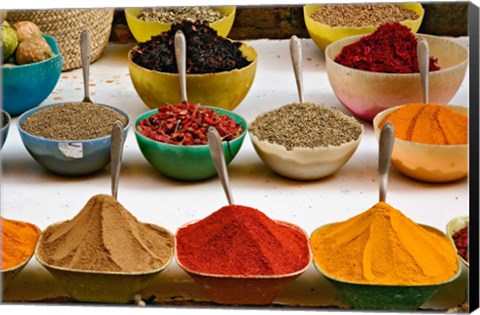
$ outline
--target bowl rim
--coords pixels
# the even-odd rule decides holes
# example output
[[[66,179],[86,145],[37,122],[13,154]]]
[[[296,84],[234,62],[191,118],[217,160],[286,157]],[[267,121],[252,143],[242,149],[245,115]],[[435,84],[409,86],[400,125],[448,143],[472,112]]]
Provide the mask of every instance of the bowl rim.
[[[460,221],[463,221],[462,226],[462,228],[467,227],[469,227],[469,217],[467,214],[466,216],[462,216],[454,218],[449,221],[446,226],[446,234],[447,236],[453,244],[457,252],[457,254],[462,262],[465,266],[469,267],[469,262],[465,260],[462,256],[458,254],[458,249],[453,238],[454,233],[460,231],[458,230],[454,230],[453,227],[454,224]]]
[[[342,48],[346,46],[344,43],[355,39],[359,39],[363,37],[370,35],[368,34],[360,34],[346,37],[333,42],[326,46],[324,54],[325,61],[327,68],[330,63],[343,70],[343,69],[351,71],[355,73],[367,75],[371,75],[382,76],[383,78],[394,77],[420,77],[420,73],[396,73],[376,72],[364,70],[361,70],[345,66],[341,64],[334,61],[330,56],[330,50],[332,50],[334,46],[342,46]],[[466,66],[468,66],[469,60],[469,49],[466,47],[449,38],[420,33],[417,33],[413,35],[417,38],[433,39],[437,39],[442,41],[449,42],[463,50],[466,54],[466,58],[457,64],[446,68],[442,68],[438,70],[429,72],[429,76],[436,75],[439,73],[444,73],[445,71],[449,71]]]
[[[174,22],[164,23],[156,21],[145,21],[138,19],[138,15],[133,14],[132,10],[143,10],[148,8],[143,8],[133,7],[129,7],[124,9],[125,13],[125,15],[132,19],[137,23],[150,26],[159,25],[166,26],[174,24],[172,23]],[[223,17],[208,24],[211,25],[217,23],[222,22],[236,13],[236,6],[233,5],[221,6],[205,5],[208,7],[214,8],[218,10],[220,9],[227,10],[231,10],[231,12],[229,12]]]
[[[58,47],[58,42],[56,38],[52,36],[46,34],[42,34],[42,36],[46,39],[48,38],[54,42],[54,45],[58,51],[58,53],[54,53],[54,56],[51,57],[47,59],[41,61],[28,64],[18,65],[16,65],[12,67],[5,67],[5,64],[1,63],[0,65],[0,69],[3,71],[14,71],[14,69],[20,69],[25,68],[30,66],[34,66],[38,65],[39,66],[48,62],[59,59],[63,61],[64,57],[61,54]],[[51,46],[47,41],[47,43],[52,49],[52,44]]]
[[[77,104],[84,103],[81,101],[73,101],[69,102],[57,103],[40,106],[35,107],[23,113],[18,117],[17,124],[17,128],[21,134],[24,134],[35,139],[50,143],[90,143],[95,141],[99,141],[107,139],[111,137],[111,134],[101,137],[90,139],[73,140],[69,139],[59,140],[61,139],[51,139],[33,135],[25,131],[21,126],[24,121],[31,115],[36,112],[46,108],[64,105],[73,104]],[[125,133],[127,132],[131,124],[131,120],[126,112],[116,107],[109,105],[94,102],[92,104],[109,108],[119,113],[126,118],[127,122],[123,129]]]
[[[172,232],[165,228],[155,224],[151,223],[143,222],[139,221],[140,224],[144,224],[153,226],[161,229],[165,231],[169,236],[172,241],[173,245],[172,249],[169,255],[167,261],[163,265],[158,268],[146,271],[126,272],[104,271],[86,270],[63,267],[53,265],[46,262],[40,257],[39,253],[39,249],[45,232],[48,228],[53,227],[66,222],[70,220],[64,220],[52,224],[48,226],[43,230],[38,239],[35,249],[34,253],[35,257],[40,264],[45,267],[59,271],[76,273],[77,274],[93,274],[105,276],[138,276],[149,275],[157,273],[162,271],[168,267],[172,261],[174,256],[175,244],[175,238]]]
[[[324,146],[320,146],[312,148],[308,147],[294,147],[290,150],[287,150],[285,146],[275,143],[270,142],[266,140],[261,140],[252,132],[250,130],[251,125],[256,119],[270,111],[261,113],[254,118],[248,125],[247,127],[250,138],[253,142],[259,145],[273,147],[285,152],[285,154],[289,154],[295,152],[311,152],[338,149],[348,146],[350,146],[360,142],[362,138],[365,131],[364,125],[353,116],[345,114],[339,110],[333,108],[325,105],[314,104],[314,105],[327,107],[329,109],[333,110],[338,111],[347,117],[351,117],[355,119],[361,128],[361,132],[357,138],[352,140],[348,142],[345,142],[337,146],[332,145]]]
[[[0,109],[0,115],[7,119],[3,121],[3,127],[2,125],[1,130],[2,132],[8,129],[11,123],[12,119],[10,114],[6,111],[2,109]]]
[[[395,137],[394,141],[406,145],[413,145],[418,147],[429,148],[440,148],[450,150],[462,148],[467,148],[469,145],[469,143],[463,144],[443,144],[445,145],[439,144],[430,144],[410,141]],[[380,118],[384,118],[388,114],[399,108],[412,104],[417,104],[415,103],[411,103],[409,104],[405,104],[392,107],[385,109],[377,114],[372,121],[372,126],[375,132],[379,129],[378,126],[380,122]],[[469,115],[469,107],[458,105],[441,104],[427,103],[430,105],[436,105],[443,106],[449,108],[455,108],[464,109],[468,110],[466,115],[468,119]]]
[[[443,281],[431,284],[407,284],[409,285],[390,284],[362,283],[345,280],[339,278],[331,275],[324,271],[317,263],[314,255],[313,260],[313,264],[315,268],[320,274],[328,279],[345,284],[369,287],[427,287],[438,286],[450,283],[459,277],[462,272],[462,270],[459,258],[457,254],[457,270],[456,274],[449,279]],[[416,223],[425,229],[430,230],[436,233],[444,236],[448,238],[446,234],[440,230],[434,227],[424,224]],[[310,243],[311,238],[315,233],[323,228],[333,225],[341,222],[339,221],[325,224],[314,229],[310,235],[309,241]]]
[[[201,272],[194,271],[187,267],[185,267],[178,257],[178,252],[177,248],[178,244],[177,237],[179,231],[184,228],[201,220],[202,219],[196,219],[186,223],[177,228],[175,235],[175,249],[174,253],[176,262],[183,270],[192,275],[206,277],[210,278],[230,280],[234,279],[243,280],[274,280],[287,278],[299,276],[303,273],[309,268],[312,263],[313,259],[313,254],[309,240],[308,235],[304,229],[297,225],[290,222],[279,220],[272,220],[276,223],[286,227],[291,228],[302,234],[305,238],[308,250],[308,261],[305,266],[301,269],[292,273],[276,275],[231,275],[213,274]]]
[[[227,71],[214,72],[206,73],[193,73],[195,74],[187,73],[186,76],[187,80],[189,77],[196,78],[211,76],[216,75],[236,73],[256,66],[258,58],[258,54],[254,47],[249,45],[243,41],[235,41],[228,38],[224,38],[235,43],[241,43],[240,50],[243,46],[243,49],[247,49],[253,53],[253,59],[251,60],[246,57],[242,52],[242,55],[251,63],[241,68],[237,68]],[[127,56],[129,66],[133,66],[138,68],[149,73],[156,74],[160,74],[165,76],[169,76],[178,77],[180,74],[176,73],[165,72],[154,70],[149,69],[135,63],[132,59],[132,52],[140,46],[137,44],[130,49]]]
[[[208,148],[209,146],[208,144],[202,145],[186,145],[170,144],[154,140],[147,137],[140,133],[137,129],[138,125],[145,115],[149,117],[158,112],[158,108],[141,113],[135,120],[134,125],[134,131],[135,135],[150,144],[159,145],[174,148],[203,148]],[[226,113],[221,115],[226,115],[233,119],[235,117],[239,119],[243,129],[242,133],[235,139],[231,140],[222,141],[222,145],[224,142],[228,144],[235,142],[240,141],[244,138],[247,133],[248,126],[246,121],[243,117],[236,113],[232,111],[217,107],[205,105],[200,104],[201,107],[213,110],[217,112],[222,111]],[[233,115],[234,117],[230,116]]]
[[[325,23],[319,22],[311,18],[311,16],[306,13],[307,9],[315,7],[317,9],[324,6],[329,4],[307,4],[303,6],[304,19],[307,20],[307,18],[309,22],[329,28],[333,31],[340,30],[359,30],[357,31],[375,29],[381,25],[359,26],[331,26]],[[414,5],[422,12],[417,19],[406,19],[398,22],[402,23],[408,21],[414,23],[418,23],[422,21],[424,17],[425,11],[421,3],[415,2],[409,2],[405,3],[401,2],[395,4],[400,5],[408,5],[406,4]],[[368,35],[367,33],[362,35]]]

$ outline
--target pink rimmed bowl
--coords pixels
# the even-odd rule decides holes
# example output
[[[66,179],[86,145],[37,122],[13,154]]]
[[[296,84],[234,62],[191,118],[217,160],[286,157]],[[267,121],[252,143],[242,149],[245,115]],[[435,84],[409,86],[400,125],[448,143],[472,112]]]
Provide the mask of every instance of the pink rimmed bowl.
[[[399,105],[411,103],[419,103],[423,101],[423,95],[419,73],[409,74],[381,73],[359,70],[347,67],[333,61],[340,53],[343,47],[359,40],[365,35],[357,35],[337,41],[327,46],[325,53],[327,75],[331,86],[335,94],[341,103],[354,114],[367,121],[372,121],[376,114],[384,110]],[[430,55],[438,59],[438,64],[441,69],[429,73],[429,99],[431,103],[446,104],[454,97],[464,79],[468,65],[468,48],[453,40],[442,37],[420,34],[416,37],[426,39],[429,45]]]

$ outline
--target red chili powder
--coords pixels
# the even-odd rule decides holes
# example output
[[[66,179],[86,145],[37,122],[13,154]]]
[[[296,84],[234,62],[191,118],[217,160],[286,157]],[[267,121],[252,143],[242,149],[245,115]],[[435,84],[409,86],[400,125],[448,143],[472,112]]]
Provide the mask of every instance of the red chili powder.
[[[344,47],[341,52],[334,60],[334,61],[347,67],[368,71],[387,73],[418,73],[417,48],[417,39],[409,28],[397,22],[393,23],[387,23],[378,27],[376,31],[369,35],[363,37],[358,41]],[[430,71],[435,71],[440,69],[436,58],[430,57],[430,62],[429,67]]]
[[[181,264],[192,271],[211,274],[228,275],[279,275],[292,273],[303,269],[309,262],[309,255],[308,239],[301,232],[277,223],[258,210],[244,206],[234,205],[223,207],[202,220],[180,229],[176,236],[177,256]]]

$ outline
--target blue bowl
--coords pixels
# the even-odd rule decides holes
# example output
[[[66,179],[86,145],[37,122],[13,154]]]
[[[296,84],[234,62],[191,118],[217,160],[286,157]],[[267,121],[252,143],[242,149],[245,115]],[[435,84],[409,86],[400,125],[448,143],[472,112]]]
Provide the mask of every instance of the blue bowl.
[[[54,57],[40,62],[30,64],[8,67],[4,66],[0,67],[1,74],[3,79],[2,85],[3,89],[3,109],[13,117],[20,115],[26,111],[39,105],[48,97],[55,87],[60,77],[64,58],[60,55],[56,39],[47,35],[43,35],[55,55]]]
[[[212,177],[217,174],[213,161],[210,154],[210,150],[208,145],[173,145],[155,141],[141,134],[136,128],[140,121],[158,112],[158,109],[154,109],[140,115],[135,122],[135,134],[137,142],[142,153],[148,162],[159,172],[163,175],[172,179],[183,181],[199,181]],[[237,123],[241,123],[243,131],[241,135],[232,141],[224,141],[222,142],[226,163],[229,164],[240,150],[246,134],[247,124],[245,120],[240,116],[230,111],[214,107],[201,106],[215,111],[220,115],[227,115]]]
[[[20,116],[18,120],[17,125],[22,141],[27,150],[30,154],[37,162],[48,170],[54,173],[65,176],[81,176],[90,174],[98,171],[105,167],[110,161],[111,136],[109,135],[104,137],[86,140],[60,140],[48,139],[32,135],[25,132],[22,128],[22,124],[30,115],[43,109],[49,107],[57,106],[62,104],[51,104],[53,105],[43,106],[29,110]],[[127,124],[124,128],[124,134],[126,138],[130,122],[128,115],[124,112],[116,108],[102,104],[98,106],[104,106],[112,109],[123,115],[127,120]]]
[[[2,149],[7,136],[10,124],[11,118],[9,114],[5,111],[2,110],[0,111],[2,123],[1,134],[1,147]]]

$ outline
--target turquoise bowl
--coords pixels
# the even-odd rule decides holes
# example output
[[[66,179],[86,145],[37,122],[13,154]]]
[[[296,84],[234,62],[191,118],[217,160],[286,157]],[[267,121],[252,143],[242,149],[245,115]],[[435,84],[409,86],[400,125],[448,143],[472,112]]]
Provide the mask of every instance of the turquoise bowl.
[[[48,107],[57,106],[63,104],[53,104],[32,109],[21,115],[18,120],[17,125],[23,144],[32,157],[41,165],[51,172],[64,176],[81,176],[90,174],[98,171],[105,167],[110,162],[111,156],[111,136],[109,135],[104,137],[86,140],[57,140],[40,137],[29,134],[22,129],[22,124],[29,116],[38,111]],[[124,112],[114,107],[103,105],[97,105],[110,108],[122,114],[127,120],[127,124],[124,128],[124,134],[126,138],[130,123],[128,115]]]
[[[456,280],[460,275],[462,271],[459,260],[458,267],[458,272],[450,279],[446,281],[429,285],[389,285],[363,284],[351,282],[333,277],[324,272],[317,264],[314,258],[314,265],[317,271],[336,287],[342,293],[343,297],[354,309],[363,310],[409,311],[416,310],[427,301],[442,287]],[[442,232],[432,227],[421,225],[425,228],[431,231],[446,236]],[[315,230],[312,235],[316,232]]]
[[[7,66],[0,67],[2,77],[3,99],[2,97],[3,109],[13,117],[17,116],[41,104],[51,93],[59,80],[62,69],[64,57],[60,55],[56,39],[47,35],[43,35],[47,42],[56,56],[40,62],[25,65]]]
[[[3,148],[4,143],[5,143],[9,128],[11,119],[10,115],[5,111],[1,110],[0,112],[2,121],[1,136],[1,148]]]
[[[164,176],[177,180],[186,181],[197,181],[206,179],[216,175],[216,170],[210,154],[210,150],[208,145],[196,145],[188,146],[167,144],[150,139],[142,135],[136,128],[140,121],[158,112],[158,109],[154,109],[140,115],[135,122],[135,135],[142,154],[153,167]],[[230,111],[214,107],[206,106],[201,106],[215,111],[220,115],[227,115],[232,118],[235,122],[242,124],[243,132],[239,137],[231,141],[226,141],[222,142],[226,163],[230,163],[236,155],[240,149],[244,140],[247,128],[246,121],[240,116]]]

